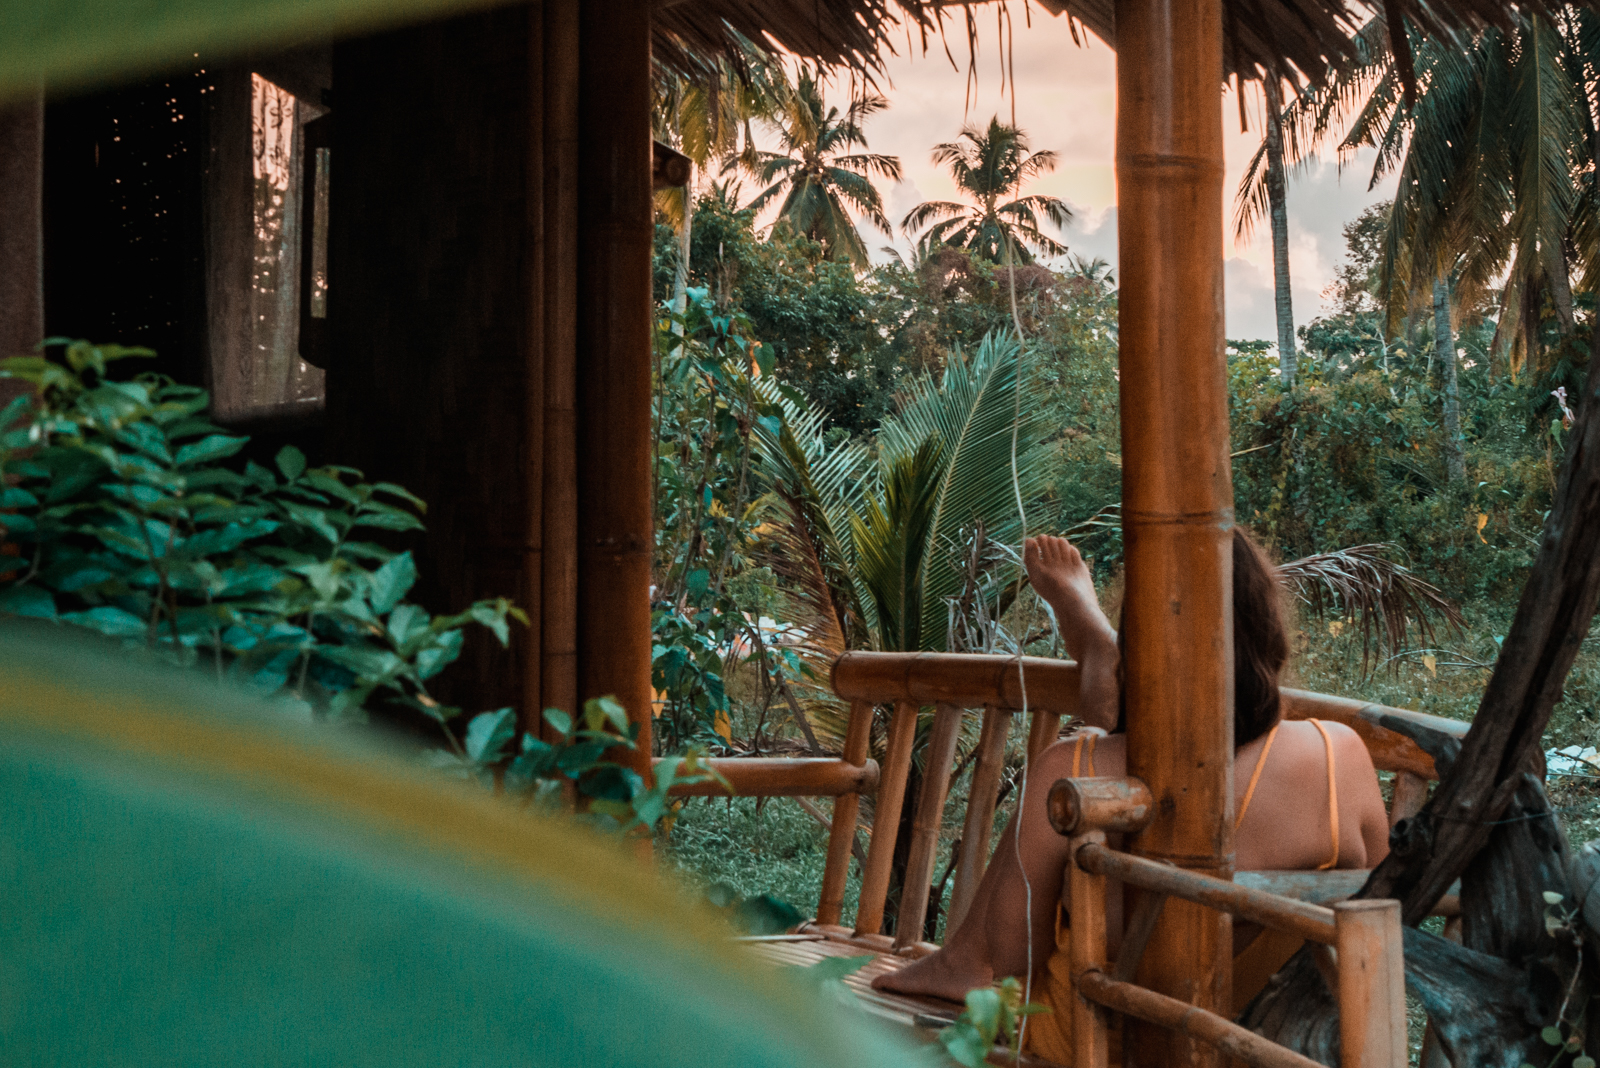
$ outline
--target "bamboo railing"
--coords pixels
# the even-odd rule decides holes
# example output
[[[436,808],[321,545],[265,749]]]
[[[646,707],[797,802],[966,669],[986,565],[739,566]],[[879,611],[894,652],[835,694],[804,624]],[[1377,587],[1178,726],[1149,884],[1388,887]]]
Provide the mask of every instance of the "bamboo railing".
[[[1063,719],[1077,712],[1079,672],[1073,661],[965,654],[849,652],[837,659],[832,672],[832,690],[852,705],[844,747],[838,758],[712,760],[740,796],[830,797],[834,799],[826,863],[817,910],[817,928],[875,949],[917,954],[933,948],[921,942],[961,723],[973,711],[982,717],[958,849],[945,929],[953,930],[965,916],[989,860],[995,811],[1004,774],[1006,741],[1016,715],[1027,712],[1030,758],[1056,739]],[[1406,710],[1286,688],[1282,692],[1284,716],[1293,719],[1315,717],[1347,724],[1363,738],[1378,769],[1396,773],[1391,822],[1415,813],[1427,796],[1427,780],[1436,776],[1431,759],[1411,739],[1379,723],[1386,716],[1462,737],[1468,725]],[[862,794],[875,794],[876,805],[854,929],[839,928]],[[901,814],[908,803],[915,806],[895,938],[881,935]],[[1329,896],[1309,873],[1248,873],[1240,881],[1296,896]],[[918,712],[930,706],[934,710],[920,794],[906,797]],[[874,708],[892,707],[883,768],[868,758]],[[716,783],[673,788],[678,795],[723,796],[728,792]],[[1326,873],[1323,882],[1350,874]]]
[[[1148,788],[1138,779],[1063,779],[1052,787],[1049,811],[1054,828],[1071,839],[1067,876],[1070,972],[1076,995],[1066,1009],[1072,1013],[1073,1068],[1107,1068],[1110,1060],[1108,1009],[1199,1041],[1254,1068],[1309,1068],[1317,1063],[1245,1029],[1217,1013],[1153,991],[1132,982],[1168,898],[1237,916],[1336,950],[1330,968],[1340,1013],[1341,1068],[1401,1068],[1408,1055],[1400,906],[1395,900],[1343,901],[1329,908],[1109,849],[1106,832],[1135,833],[1149,821],[1153,806]],[[1116,961],[1108,958],[1105,917],[1108,878],[1146,891],[1129,920]]]

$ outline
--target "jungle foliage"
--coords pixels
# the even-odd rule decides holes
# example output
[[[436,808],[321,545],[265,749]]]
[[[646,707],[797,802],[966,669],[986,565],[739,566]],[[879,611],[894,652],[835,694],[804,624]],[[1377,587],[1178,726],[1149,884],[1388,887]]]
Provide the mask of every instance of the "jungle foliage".
[[[422,529],[423,502],[394,483],[366,483],[358,470],[335,466],[311,468],[292,445],[277,452],[272,469],[238,457],[249,440],[209,421],[207,392],[151,373],[118,376],[120,362],[154,355],[148,350],[55,340],[41,355],[0,359],[0,376],[22,379],[35,389],[0,411],[0,614],[93,630],[112,642],[236,683],[305,716],[358,722],[398,705],[422,714],[437,729],[431,763],[491,783],[500,772],[508,792],[542,802],[571,789],[589,799],[589,817],[622,828],[654,825],[666,810],[672,781],[706,776],[695,752],[664,765],[652,788],[606,753],[633,746],[636,731],[614,699],[590,700],[577,719],[563,710],[545,710],[555,743],[518,730],[515,709],[505,708],[472,715],[436,700],[429,685],[459,657],[469,628],[482,626],[504,645],[524,613],[505,598],[478,601],[453,614],[436,615],[407,598],[418,577],[412,555],[394,540]]]

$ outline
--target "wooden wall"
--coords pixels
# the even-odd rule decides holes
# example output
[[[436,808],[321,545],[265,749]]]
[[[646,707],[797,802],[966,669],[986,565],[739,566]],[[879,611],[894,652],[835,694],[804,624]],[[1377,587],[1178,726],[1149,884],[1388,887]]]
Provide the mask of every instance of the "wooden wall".
[[[429,502],[428,534],[416,544],[422,579],[413,596],[436,612],[456,611],[478,597],[506,595],[523,601],[522,537],[528,505],[521,460],[532,447],[521,401],[532,356],[527,329],[526,261],[530,244],[525,207],[528,122],[529,8],[515,7],[342,43],[334,47],[333,102],[336,125],[330,192],[328,425],[330,452],[374,478],[398,481]],[[440,697],[474,712],[519,702],[523,657],[482,639],[471,645]]]
[[[42,235],[41,196],[44,110],[42,98],[0,111],[0,357],[29,352],[43,336]],[[22,383],[0,379],[0,409],[22,391]]]

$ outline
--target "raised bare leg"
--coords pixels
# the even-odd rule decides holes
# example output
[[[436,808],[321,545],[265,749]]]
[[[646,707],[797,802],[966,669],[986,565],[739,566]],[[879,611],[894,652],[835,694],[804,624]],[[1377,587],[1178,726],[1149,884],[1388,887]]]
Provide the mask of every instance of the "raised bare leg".
[[[1117,721],[1117,636],[1100,607],[1091,574],[1079,551],[1065,538],[1043,535],[1027,539],[1024,546],[1024,561],[1033,589],[1051,606],[1068,653],[1079,663],[1081,672],[1079,717],[1089,724],[1111,731]]]

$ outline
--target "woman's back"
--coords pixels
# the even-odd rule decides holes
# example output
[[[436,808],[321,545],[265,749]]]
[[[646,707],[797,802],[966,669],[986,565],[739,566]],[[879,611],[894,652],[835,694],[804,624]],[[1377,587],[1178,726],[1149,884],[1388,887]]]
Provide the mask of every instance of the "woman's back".
[[[1320,868],[1369,868],[1387,855],[1387,818],[1372,761],[1359,737],[1345,725],[1329,722],[1287,721],[1235,751],[1234,808],[1237,822],[1234,844],[1236,870],[1314,870]],[[1079,775],[1120,776],[1126,774],[1126,735],[1098,736],[1090,746],[1085,733],[1055,746],[1042,755],[1050,769],[1069,768],[1076,756]],[[1337,855],[1334,848],[1334,812],[1337,816]]]

